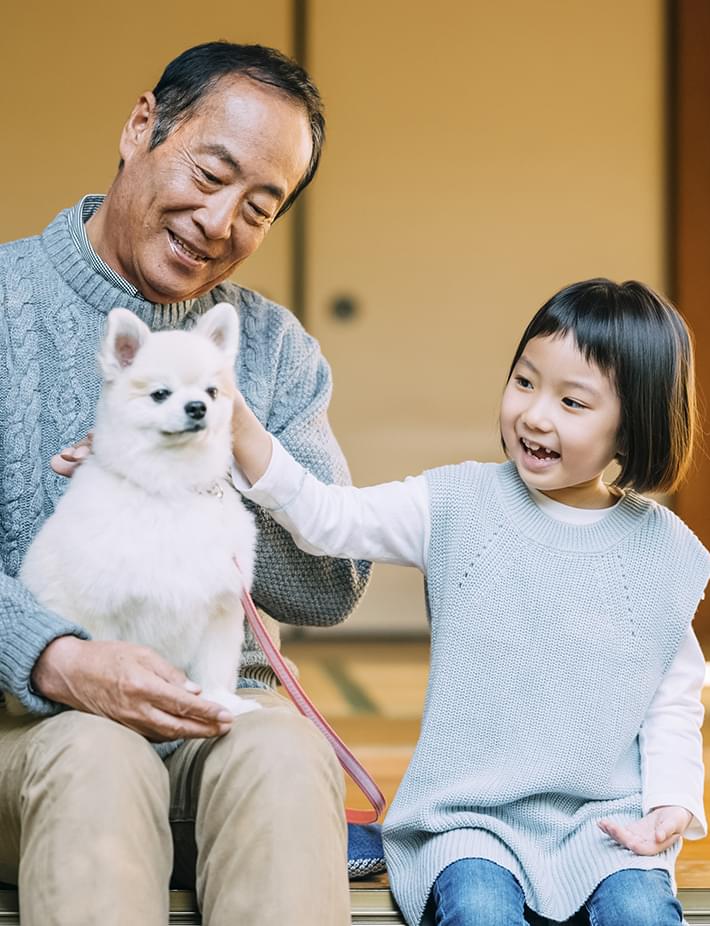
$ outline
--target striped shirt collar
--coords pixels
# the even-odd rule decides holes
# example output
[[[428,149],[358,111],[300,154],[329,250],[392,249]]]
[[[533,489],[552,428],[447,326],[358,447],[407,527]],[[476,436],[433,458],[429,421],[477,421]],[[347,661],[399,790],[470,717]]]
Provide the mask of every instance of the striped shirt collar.
[[[140,291],[108,265],[96,252],[90,242],[86,231],[85,224],[88,220],[98,209],[104,201],[104,196],[99,194],[89,194],[84,196],[70,212],[69,223],[69,230],[73,241],[80,254],[90,267],[117,289],[134,298],[144,299]],[[174,310],[180,315],[190,311],[194,303],[195,299],[189,299],[181,302],[164,305],[166,311]]]

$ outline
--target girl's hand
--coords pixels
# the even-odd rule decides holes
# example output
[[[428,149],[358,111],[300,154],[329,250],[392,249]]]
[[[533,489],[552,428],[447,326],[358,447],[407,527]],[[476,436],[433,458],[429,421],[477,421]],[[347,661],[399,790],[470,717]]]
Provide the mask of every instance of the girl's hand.
[[[251,484],[256,483],[264,474],[270,462],[272,450],[271,437],[246,403],[242,395],[235,386],[230,395],[232,402],[232,448],[235,461]]]
[[[679,806],[661,806],[653,809],[640,820],[632,824],[622,825],[610,819],[601,820],[598,825],[615,842],[638,855],[648,856],[658,854],[675,843],[683,834],[692,820],[692,814],[687,810]]]

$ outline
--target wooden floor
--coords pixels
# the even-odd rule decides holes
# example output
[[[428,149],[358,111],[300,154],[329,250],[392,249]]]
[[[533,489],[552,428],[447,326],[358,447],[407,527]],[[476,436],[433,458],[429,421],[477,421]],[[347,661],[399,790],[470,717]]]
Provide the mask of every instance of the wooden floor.
[[[331,723],[377,780],[389,803],[395,792],[410,758],[417,739],[427,677],[428,646],[420,642],[385,641],[361,642],[348,639],[342,642],[290,641],[284,643],[284,652],[298,664],[302,684]],[[710,888],[710,839],[685,843],[678,862],[677,873],[679,887]],[[706,776],[710,779],[710,686],[703,691],[707,714],[704,731]],[[349,806],[365,806],[355,788],[349,788]],[[710,780],[705,789],[706,813],[710,816]]]

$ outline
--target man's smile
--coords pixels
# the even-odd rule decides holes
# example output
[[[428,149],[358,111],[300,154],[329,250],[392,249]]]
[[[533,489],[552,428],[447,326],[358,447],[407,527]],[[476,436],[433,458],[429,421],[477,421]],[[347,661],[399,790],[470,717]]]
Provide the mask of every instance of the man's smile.
[[[192,247],[182,238],[177,235],[171,230],[167,229],[169,237],[173,250],[177,252],[179,256],[188,258],[192,262],[202,265],[206,264],[211,258],[207,255],[196,250]]]

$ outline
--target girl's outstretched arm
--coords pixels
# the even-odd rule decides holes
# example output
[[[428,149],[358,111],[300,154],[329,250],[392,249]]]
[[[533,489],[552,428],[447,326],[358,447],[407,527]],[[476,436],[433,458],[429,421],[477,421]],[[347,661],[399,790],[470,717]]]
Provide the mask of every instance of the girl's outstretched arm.
[[[402,481],[364,488],[323,484],[296,461],[276,438],[269,434],[246,405],[241,395],[235,395],[233,425],[234,482],[243,495],[264,509],[291,534],[298,547],[306,553],[414,566],[425,572],[430,528],[429,499],[425,476],[411,477]]]

